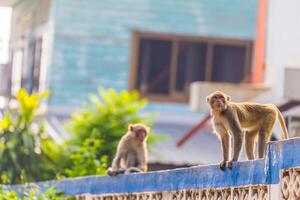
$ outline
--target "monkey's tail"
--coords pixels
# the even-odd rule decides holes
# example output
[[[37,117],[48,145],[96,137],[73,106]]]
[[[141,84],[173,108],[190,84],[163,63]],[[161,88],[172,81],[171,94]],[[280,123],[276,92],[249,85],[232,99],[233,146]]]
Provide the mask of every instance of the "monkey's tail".
[[[289,137],[288,131],[286,126],[284,118],[282,114],[279,109],[275,106],[277,111],[278,117],[278,121],[279,119],[281,129],[284,139],[288,139]]]

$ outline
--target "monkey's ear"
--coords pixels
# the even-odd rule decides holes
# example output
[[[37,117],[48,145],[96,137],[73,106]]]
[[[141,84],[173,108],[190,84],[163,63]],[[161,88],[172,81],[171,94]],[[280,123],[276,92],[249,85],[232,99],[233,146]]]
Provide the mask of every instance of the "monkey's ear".
[[[128,131],[133,131],[134,130],[134,126],[131,124],[129,124],[128,127]]]
[[[210,96],[206,96],[206,102],[209,102],[210,98]]]
[[[231,97],[227,95],[226,97],[227,101],[231,101]]]

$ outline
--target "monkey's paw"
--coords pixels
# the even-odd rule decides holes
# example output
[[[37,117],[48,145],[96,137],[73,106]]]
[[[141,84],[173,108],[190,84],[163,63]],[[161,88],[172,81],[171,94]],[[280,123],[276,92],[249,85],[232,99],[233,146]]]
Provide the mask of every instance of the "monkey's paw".
[[[222,161],[219,165],[220,168],[223,172],[225,169],[226,165],[226,161]]]
[[[233,161],[228,161],[227,166],[231,171],[233,166]]]
[[[116,176],[117,175],[117,171],[112,170],[112,168],[109,168],[107,171],[107,175],[112,176]]]

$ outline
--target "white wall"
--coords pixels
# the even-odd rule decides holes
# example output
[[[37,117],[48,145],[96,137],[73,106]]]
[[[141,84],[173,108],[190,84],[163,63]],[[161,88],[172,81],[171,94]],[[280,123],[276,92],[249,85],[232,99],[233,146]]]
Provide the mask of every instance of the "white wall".
[[[284,67],[295,67],[300,68],[300,0],[269,0],[268,5],[267,29],[266,52],[266,65],[265,82],[272,87],[272,91],[275,98],[283,98],[284,76]],[[298,82],[293,83],[300,89],[300,76]]]
[[[8,51],[9,53],[9,38],[10,32],[11,14],[11,8],[7,7],[0,7],[0,47],[0,64],[3,64],[8,62],[9,56]]]

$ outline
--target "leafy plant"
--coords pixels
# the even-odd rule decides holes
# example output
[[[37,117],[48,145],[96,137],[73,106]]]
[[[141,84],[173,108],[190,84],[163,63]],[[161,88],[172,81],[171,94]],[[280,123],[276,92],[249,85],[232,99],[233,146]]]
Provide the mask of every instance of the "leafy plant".
[[[139,94],[135,91],[131,92],[124,91],[118,92],[112,89],[99,89],[99,95],[93,95],[89,96],[90,104],[86,104],[82,109],[72,115],[70,121],[67,125],[67,130],[74,134],[74,139],[70,141],[71,149],[71,157],[72,163],[71,167],[66,170],[67,175],[72,177],[77,176],[100,174],[104,174],[108,165],[110,165],[115,153],[118,141],[124,134],[127,130],[128,123],[143,123],[147,125],[151,125],[151,116],[140,113],[140,111],[148,102],[144,99],[140,98]],[[148,142],[151,143],[159,139],[152,132],[149,137]]]
[[[54,178],[58,170],[57,170],[60,161],[65,160],[60,152],[64,152],[60,146],[46,137],[43,120],[39,113],[40,103],[41,100],[48,96],[48,92],[30,95],[22,88],[17,95],[17,99],[19,104],[17,110],[11,110],[5,114],[4,118],[0,120],[0,175],[1,173],[0,182],[3,183],[21,183],[31,181],[35,181]]]
[[[106,164],[107,162],[107,156],[104,155],[99,157],[98,156],[99,151],[101,143],[101,140],[97,139],[86,138],[83,143],[82,146],[78,146],[71,156],[72,164],[72,168],[64,170],[69,177],[72,177],[97,174],[104,174],[106,170],[107,166]]]

